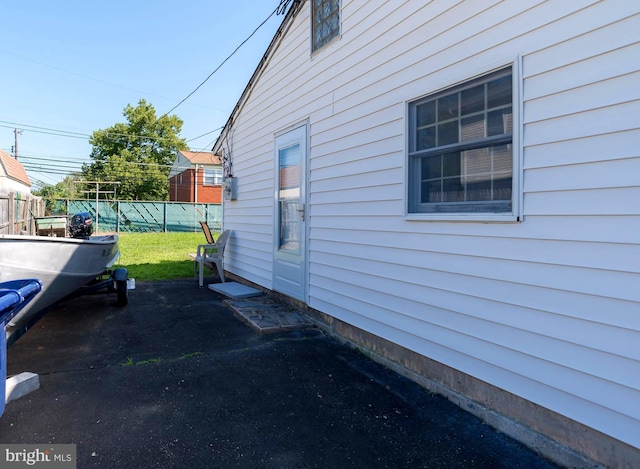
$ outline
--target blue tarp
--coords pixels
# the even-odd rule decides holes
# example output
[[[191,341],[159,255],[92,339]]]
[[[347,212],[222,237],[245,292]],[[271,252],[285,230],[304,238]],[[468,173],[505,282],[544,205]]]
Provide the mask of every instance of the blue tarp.
[[[7,351],[6,342],[6,324],[27,304],[42,290],[42,283],[36,279],[25,279],[0,282],[0,319],[2,326],[0,333],[0,415],[4,413],[6,388],[6,371],[7,373],[6,360]]]

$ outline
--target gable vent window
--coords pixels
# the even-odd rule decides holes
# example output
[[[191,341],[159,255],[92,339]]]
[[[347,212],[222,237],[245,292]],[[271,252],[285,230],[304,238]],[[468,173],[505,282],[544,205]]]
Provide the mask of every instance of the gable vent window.
[[[340,34],[340,0],[312,0],[312,51],[318,50]]]

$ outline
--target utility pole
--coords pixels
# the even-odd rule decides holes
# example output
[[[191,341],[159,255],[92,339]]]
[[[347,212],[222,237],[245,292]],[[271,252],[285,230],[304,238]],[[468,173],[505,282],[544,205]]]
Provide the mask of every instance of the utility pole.
[[[18,128],[14,128],[14,157],[17,161],[18,157],[18,134],[22,134],[22,131],[17,129]]]

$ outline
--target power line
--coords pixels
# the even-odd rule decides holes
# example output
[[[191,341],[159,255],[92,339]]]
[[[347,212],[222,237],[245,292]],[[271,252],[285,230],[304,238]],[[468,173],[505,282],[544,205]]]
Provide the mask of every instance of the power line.
[[[210,131],[196,137],[186,140],[187,143],[194,140],[198,139],[204,136],[208,135],[212,133],[223,129],[224,127],[222,126],[220,127],[219,127]]]
[[[129,169],[125,169],[119,172],[112,173],[109,177],[124,181],[134,179],[138,181],[143,181],[148,180],[149,173],[142,168],[138,167],[134,167]],[[80,172],[59,171],[51,168],[45,171],[43,168],[39,168],[38,173],[43,175],[44,177],[51,176],[58,176],[62,175],[69,176],[73,178],[80,178],[84,175]],[[178,187],[178,188],[191,187],[191,182],[179,182],[176,178],[172,181],[167,178],[166,182]],[[30,179],[41,188],[48,186],[49,184],[35,177],[30,176]],[[149,180],[158,180],[153,178]],[[182,168],[185,170],[190,168]],[[81,182],[79,179],[77,182]]]
[[[90,136],[77,133],[79,134],[74,135],[70,132],[62,131],[64,130],[48,129],[23,125],[19,125],[15,124],[10,126],[0,124],[0,127],[13,129],[18,127],[22,130],[36,133],[40,133],[61,136],[65,137],[76,138],[85,140]],[[27,127],[33,127],[31,128],[25,128]],[[44,130],[37,130],[42,129]]]
[[[168,115],[188,99],[200,88],[230,59],[235,55],[242,46],[252,38],[255,34],[272,16],[277,15],[285,14],[290,3],[298,0],[280,0],[278,5],[270,15],[256,27],[252,33],[236,47],[232,53],[228,56],[191,92],[177,104],[159,118]],[[94,135],[84,133],[24,124],[19,125],[14,122],[0,121],[0,128],[14,128],[19,127],[24,130],[32,132],[63,137],[81,139],[86,140]],[[107,136],[114,137],[121,137],[145,139],[152,139],[156,140],[162,138],[151,135],[134,135],[122,134],[111,132],[106,132]],[[205,136],[223,128],[224,127],[220,127],[185,141],[189,142]],[[87,78],[91,78],[73,72],[69,72]],[[12,55],[16,55],[6,51],[2,51]],[[60,68],[59,70],[68,72]],[[40,63],[43,65],[50,66],[46,64]]]
[[[284,15],[286,12],[288,6],[288,4],[295,0],[280,0],[280,4],[279,5],[276,9],[276,14],[279,15]]]
[[[34,154],[28,152],[22,154],[21,161],[24,167],[28,172],[51,176],[81,176],[85,165],[91,165],[95,163],[83,158],[53,157],[44,155],[34,156]],[[163,171],[173,168],[173,164],[150,163],[134,161],[121,161],[117,163],[127,168],[122,171],[122,177],[127,177],[132,176],[144,179],[144,177],[148,168],[154,168]],[[213,140],[199,150],[189,150],[195,153],[209,153],[209,149],[215,140]],[[108,160],[99,162],[103,164],[109,164]]]
[[[21,161],[26,170],[44,174],[66,175],[81,174],[83,166],[92,164],[89,161],[80,159],[58,158],[51,158],[23,155]],[[173,164],[150,163],[134,161],[121,161],[117,163],[129,168],[124,172],[143,176],[147,168],[156,168],[160,170],[165,170],[173,168]],[[207,149],[213,144],[213,140],[201,150],[191,150],[195,153],[210,153]],[[109,160],[101,161],[104,164],[109,164]]]
[[[233,52],[228,56],[191,92],[177,104],[159,118],[168,115],[188,99],[200,88],[230,59],[236,54],[241,47],[253,37],[256,33],[272,16],[277,15],[284,14],[288,6],[293,0],[280,0],[279,4],[271,14],[255,28],[253,32],[235,48]],[[91,137],[92,135],[81,133],[25,124],[18,126],[28,131],[70,138],[86,139]],[[52,174],[65,175],[69,173],[68,168],[74,168],[67,165],[57,165],[53,164],[48,170],[44,171],[41,164],[26,161],[26,166],[35,171]],[[158,140],[162,138],[151,135],[136,135],[122,134],[106,131],[106,135],[110,137],[125,137],[129,139],[134,138]],[[146,166],[171,167],[171,165],[163,165],[148,163],[124,162],[130,164],[141,166]],[[220,127],[195,137],[185,141],[187,142],[192,141],[222,129],[224,127]],[[11,124],[10,126],[0,124],[0,127],[9,128],[14,128],[19,125],[14,123],[5,121],[0,121],[0,123]],[[197,152],[205,152],[215,141],[215,140]],[[30,159],[39,159],[33,157]]]
[[[85,134],[77,132],[72,132],[63,130],[30,125],[13,123],[12,125],[2,125],[2,123],[9,123],[5,121],[0,121],[0,127],[12,129],[18,127],[23,130],[36,133],[40,133],[73,138],[77,138],[85,140],[93,136],[91,134]],[[143,139],[152,139],[157,140],[162,138],[152,135],[143,135],[125,134],[107,131],[101,129],[95,132],[104,131],[107,136],[112,137],[123,137]]]
[[[61,165],[45,165],[38,163],[27,163],[23,164],[24,169],[38,172],[48,172],[65,173],[80,172],[81,168],[77,167],[73,167]]]
[[[8,128],[12,129],[19,128],[25,131],[30,132],[45,134],[63,137],[76,138],[85,140],[93,136],[92,135],[69,131],[45,127],[14,123],[11,125],[3,125],[3,123],[8,124],[12,123],[5,121],[0,121],[0,128]],[[161,140],[162,137],[151,135],[139,135],[118,133],[109,131],[105,131],[106,135],[113,138],[118,137],[126,137],[132,139],[144,139]],[[217,128],[193,138],[184,141],[187,143],[222,129],[224,127],[217,127]],[[104,131],[101,129],[95,132]]]
[[[23,124],[19,125],[15,122],[12,122],[0,120],[0,123],[9,124],[11,129],[17,126],[22,128],[27,127],[35,129],[47,130],[48,131],[53,131],[70,134],[74,134],[80,136],[88,136],[90,135],[85,133],[79,132],[62,130],[49,128],[40,126],[36,126],[28,124]],[[5,127],[7,126],[2,126]]]
[[[7,54],[39,65],[57,70],[66,73],[77,76],[84,79],[94,81],[140,94],[160,98],[168,101],[172,101],[175,99],[169,97],[148,92],[149,91],[140,90],[100,79],[55,66],[47,63],[36,60],[2,49],[0,49],[0,53]],[[194,103],[190,103],[190,105],[213,110],[221,110],[219,109],[201,104]]]
[[[75,161],[82,162],[89,162],[88,157],[72,157],[64,155],[55,155],[47,153],[43,153],[35,152],[23,151],[21,148],[20,157],[39,158],[46,158],[47,160],[62,161],[71,162]],[[10,150],[3,148],[2,150],[6,152],[10,153]]]
[[[35,157],[24,157],[25,161],[36,160],[40,160],[49,162],[62,163],[69,163],[65,159],[59,160],[53,160],[49,158]],[[143,166],[159,166],[170,167],[173,165],[165,165],[158,163],[148,163],[129,161],[123,161],[123,163],[129,164],[133,164]],[[82,161],[82,163],[89,163],[89,161]]]
[[[39,61],[26,57],[22,56],[6,50],[2,49],[0,52],[25,60],[35,63],[39,65],[57,70],[89,80],[95,81],[101,83],[120,88],[126,90],[144,94],[161,98],[169,100],[170,98],[135,89],[131,88],[125,86],[100,79],[78,73],[77,72],[65,69]]]
[[[261,23],[256,27],[252,33],[235,48],[233,52],[222,61],[199,85],[177,104],[164,114],[165,115],[169,114],[182,104],[189,98],[213,76],[228,60],[232,58],[243,45],[251,39],[251,38],[272,16],[282,14],[286,11],[286,8],[291,1],[292,0],[281,0],[277,8]]]

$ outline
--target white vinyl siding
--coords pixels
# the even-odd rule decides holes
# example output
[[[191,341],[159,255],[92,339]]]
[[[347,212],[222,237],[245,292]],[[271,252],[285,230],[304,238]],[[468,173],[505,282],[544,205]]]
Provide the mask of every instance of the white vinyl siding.
[[[309,306],[640,448],[640,352],[640,203],[640,130],[639,43],[640,15],[637,1],[450,1],[369,2],[341,0],[342,38],[324,53],[310,55],[310,5],[307,1],[266,66],[236,118],[233,130],[233,169],[238,181],[238,200],[224,204],[224,224],[235,233],[225,256],[227,270],[271,289],[273,248],[274,134],[308,118],[310,123],[309,193]],[[517,60],[521,63],[520,142],[519,223],[416,222],[406,218],[407,103]]]

